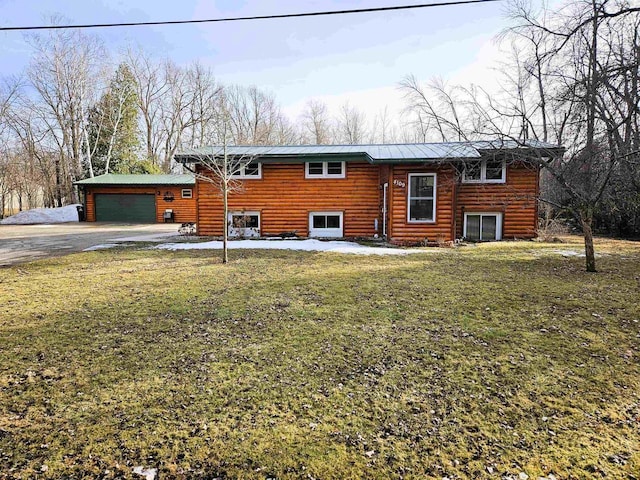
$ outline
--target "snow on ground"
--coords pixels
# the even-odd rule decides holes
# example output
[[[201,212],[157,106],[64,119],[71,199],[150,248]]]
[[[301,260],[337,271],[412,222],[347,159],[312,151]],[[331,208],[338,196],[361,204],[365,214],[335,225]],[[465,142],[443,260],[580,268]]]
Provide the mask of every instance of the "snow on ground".
[[[93,251],[118,247],[119,245],[120,244],[112,243],[108,243],[106,244],[102,244],[89,247],[83,250],[84,252]]]
[[[177,229],[175,232],[161,233],[154,233],[142,235],[126,237],[119,237],[110,239],[110,241],[115,242],[162,242],[166,240],[171,237],[175,237],[179,235]]]
[[[584,256],[585,256],[584,253],[577,252],[573,250],[553,250],[553,254],[554,253],[564,256],[563,257]]]
[[[55,208],[40,208],[23,211],[15,215],[6,218],[0,221],[0,224],[7,225],[20,225],[43,224],[78,222],[78,218],[77,203],[63,207]]]
[[[561,255],[566,258],[573,257],[585,257],[585,253],[580,251],[568,250],[552,250],[553,253]],[[601,254],[597,253],[595,255],[596,258],[601,257]]]
[[[228,242],[229,249],[266,249],[311,251],[371,255],[369,254],[382,255],[404,255],[414,253],[428,253],[430,250],[418,249],[402,249],[396,248],[374,247],[359,244],[354,242],[340,241],[322,241],[314,239],[298,240],[283,240],[272,239],[268,240],[232,240]],[[222,241],[209,241],[211,242],[189,243],[168,243],[159,245],[153,248],[168,250],[179,250],[222,249]]]

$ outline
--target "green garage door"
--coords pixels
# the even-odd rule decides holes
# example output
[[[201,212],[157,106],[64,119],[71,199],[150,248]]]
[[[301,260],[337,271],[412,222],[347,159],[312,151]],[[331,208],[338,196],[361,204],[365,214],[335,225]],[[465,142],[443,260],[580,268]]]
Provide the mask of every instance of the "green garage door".
[[[124,222],[133,223],[156,223],[156,217],[155,196],[150,194],[95,194],[95,205],[96,221]]]

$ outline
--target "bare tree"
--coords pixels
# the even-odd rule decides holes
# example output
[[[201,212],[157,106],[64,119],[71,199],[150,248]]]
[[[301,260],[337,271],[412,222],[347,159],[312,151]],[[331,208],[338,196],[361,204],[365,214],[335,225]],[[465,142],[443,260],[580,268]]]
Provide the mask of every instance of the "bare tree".
[[[9,87],[6,83],[0,86],[0,218],[4,217],[7,199],[9,192],[10,173],[9,172],[9,155],[10,149],[8,135],[7,137],[9,111],[11,107],[12,101],[17,87]]]
[[[404,94],[406,105],[405,112],[413,118],[408,123],[416,130],[421,141],[436,140],[444,141],[465,140],[465,129],[462,124],[459,111],[461,100],[457,97],[460,92],[465,93],[462,87],[448,88],[443,80],[435,79],[425,86],[421,85],[415,76],[409,75],[400,82],[400,88]],[[439,138],[430,138],[431,133],[435,129]]]
[[[370,143],[380,143],[384,144],[389,143],[393,143],[397,141],[397,133],[396,126],[389,112],[388,106],[386,106],[380,110],[378,114],[374,116],[373,122],[370,133]]]
[[[331,123],[326,104],[318,100],[310,99],[307,102],[301,116],[302,136],[305,143],[320,145],[324,144],[328,144],[332,142],[332,130]]]
[[[218,103],[216,124],[220,130],[215,135],[221,141],[219,145],[208,147],[209,152],[201,150],[192,155],[192,163],[196,165],[193,172],[197,180],[211,184],[222,198],[223,208],[222,224],[223,228],[223,245],[222,260],[224,264],[228,263],[228,246],[229,214],[228,201],[231,194],[242,192],[243,188],[242,180],[239,179],[253,161],[254,163],[257,156],[248,154],[229,154],[228,149],[232,122],[224,95],[220,95]]]
[[[581,226],[584,235],[587,271],[596,271],[592,229],[594,214],[600,207],[622,160],[637,158],[638,144],[633,141],[638,116],[637,69],[637,50],[621,46],[635,43],[620,41],[620,32],[627,32],[627,38],[637,38],[638,8],[632,8],[623,3],[615,4],[615,10],[608,10],[614,2],[587,0],[569,4],[559,12],[543,11],[536,15],[525,3],[514,4],[512,17],[517,24],[502,36],[515,42],[513,62],[502,68],[503,90],[495,94],[477,86],[446,88],[433,82],[425,89],[411,76],[400,85],[405,91],[410,110],[422,125],[434,126],[442,141],[488,138],[497,140],[496,146],[505,139],[527,148],[533,138],[568,145],[566,154],[561,158],[539,149],[528,150],[525,161],[545,169],[547,182],[556,186],[555,198],[541,197],[545,201],[571,214]]]
[[[228,110],[230,140],[237,145],[263,145],[283,143],[293,140],[294,132],[288,121],[282,113],[273,95],[265,92],[253,86],[247,88],[238,86],[225,87],[226,103]]]
[[[62,204],[64,195],[70,195],[73,202],[78,202],[77,193],[72,187],[73,182],[81,177],[84,166],[83,147],[87,125],[88,106],[96,101],[96,79],[101,77],[101,59],[105,58],[105,53],[101,42],[95,37],[89,37],[76,30],[56,31],[46,36],[35,36],[30,39],[35,52],[27,72],[28,79],[37,96],[38,116],[47,128],[49,149],[56,149],[61,161],[65,178],[65,185],[59,184],[57,194],[58,203]]]
[[[345,102],[340,108],[337,126],[338,131],[337,136],[339,141],[348,144],[356,144],[363,143],[367,133],[366,120],[364,114],[355,107],[351,106],[349,102]]]
[[[640,7],[631,7],[625,3],[589,0],[568,5],[556,14],[544,12],[539,16],[521,4],[514,5],[514,17],[518,23],[511,31],[528,38],[535,47],[533,61],[535,77],[543,77],[544,81],[537,79],[543,125],[547,129],[547,105],[550,100],[556,110],[565,111],[561,139],[570,145],[567,156],[545,165],[553,180],[561,187],[565,197],[561,205],[579,221],[584,234],[587,271],[596,272],[592,230],[594,214],[601,204],[622,158],[629,158],[640,146],[633,142],[634,119],[638,119],[637,88],[633,93],[633,75],[637,73],[637,51],[619,49],[620,34],[631,27],[632,37],[637,38],[638,15]],[[542,66],[553,72],[553,76],[543,74]]]
[[[32,166],[33,164],[39,173],[34,177],[40,179],[40,184],[36,186],[42,190],[43,205],[48,207],[61,206],[63,198],[63,189],[66,184],[64,176],[64,164],[60,155],[57,150],[51,148],[50,139],[50,128],[46,120],[48,116],[45,109],[25,94],[18,94],[7,116],[7,126],[9,133],[10,143],[8,143],[7,158],[11,155],[28,156]],[[11,169],[16,175],[20,175],[22,172]]]
[[[136,81],[138,102],[142,120],[142,135],[146,153],[146,159],[150,161],[155,165],[160,165],[161,161],[160,151],[163,144],[163,140],[160,134],[160,126],[162,115],[162,102],[168,90],[168,81],[164,73],[163,66],[157,62],[141,49],[128,49],[125,55],[127,63],[131,68],[132,73]]]
[[[15,135],[22,132],[16,129],[16,123],[25,97],[22,83],[20,79],[13,79],[0,86],[0,217],[3,216],[6,208],[16,202],[19,212],[25,208],[32,208],[41,204],[46,190],[46,186],[50,177],[49,172],[42,169],[41,158],[34,152],[35,148],[33,138],[28,141],[22,142],[20,137]],[[32,126],[37,123],[31,120],[22,122],[30,133]]]
[[[186,72],[187,79],[186,79],[193,96],[193,101],[189,103],[191,121],[182,143],[190,147],[196,147],[203,146],[215,136],[218,102],[224,88],[215,81],[212,71],[197,63],[195,63],[188,68]]]

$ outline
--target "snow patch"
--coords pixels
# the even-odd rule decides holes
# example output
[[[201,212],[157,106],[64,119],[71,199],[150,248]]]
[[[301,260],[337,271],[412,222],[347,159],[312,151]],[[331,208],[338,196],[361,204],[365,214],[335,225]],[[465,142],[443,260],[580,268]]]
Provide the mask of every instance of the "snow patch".
[[[145,477],[146,480],[155,480],[157,476],[158,472],[158,468],[145,468],[141,466],[137,466],[133,468],[133,473]]]
[[[396,248],[374,247],[359,244],[354,242],[340,241],[322,241],[313,239],[301,240],[281,240],[271,239],[269,240],[232,240],[228,242],[229,249],[267,249],[330,252],[350,254],[375,255],[403,255],[415,253],[428,253],[430,250],[420,249],[402,249]],[[223,243],[220,241],[208,241],[210,242],[192,243],[168,243],[159,245],[153,248],[168,250],[194,250],[213,249],[218,250],[222,249]]]
[[[572,250],[552,250],[553,253],[561,255],[566,258],[575,257],[584,257],[586,256],[584,252],[580,252]],[[602,255],[596,252],[595,257],[598,258],[602,256]]]
[[[79,204],[74,204],[63,207],[55,208],[40,208],[23,211],[15,215],[6,218],[0,221],[0,224],[7,225],[21,225],[44,224],[60,223],[75,222],[79,221],[77,208]]]
[[[108,243],[106,244],[102,244],[89,247],[83,250],[84,252],[93,251],[117,247],[120,245],[118,244],[112,243]]]
[[[555,250],[552,252],[563,256],[564,257],[584,256],[584,254],[582,253],[571,250]]]
[[[109,239],[109,241],[116,242],[162,242],[166,240],[171,237],[175,237],[179,235],[176,229],[176,232],[160,233],[154,233],[150,234],[127,237],[121,237]]]

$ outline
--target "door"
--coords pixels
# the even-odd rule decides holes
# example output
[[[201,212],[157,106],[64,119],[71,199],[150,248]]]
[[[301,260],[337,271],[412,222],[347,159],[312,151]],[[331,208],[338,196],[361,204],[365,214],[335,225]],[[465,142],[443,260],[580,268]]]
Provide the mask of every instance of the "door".
[[[255,238],[260,236],[260,212],[228,212],[228,234],[230,237],[243,238]]]
[[[330,238],[340,238],[344,237],[343,230],[343,212],[311,212],[309,215],[309,237]]]
[[[95,194],[95,207],[96,221],[135,223],[156,223],[156,214],[155,195],[149,194]]]

